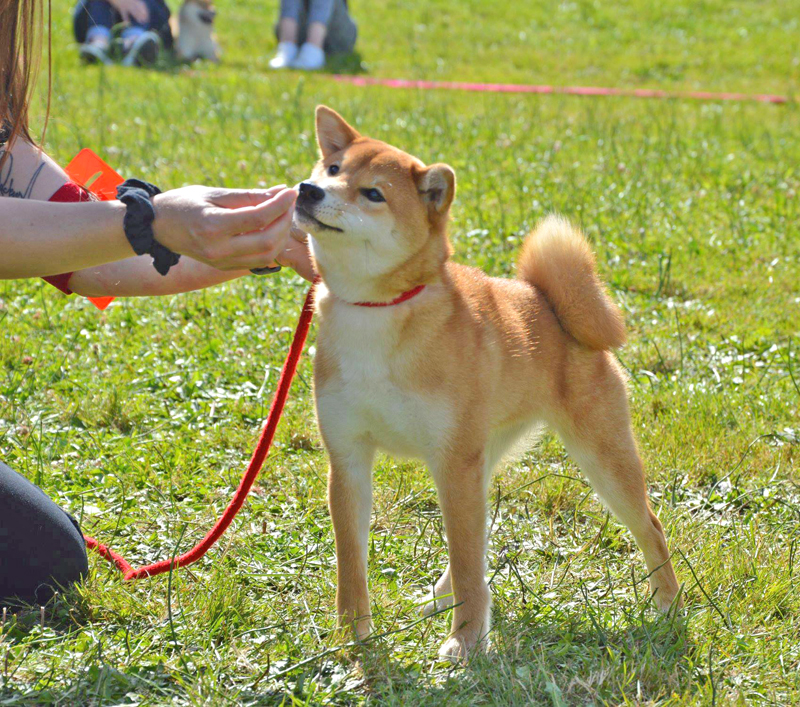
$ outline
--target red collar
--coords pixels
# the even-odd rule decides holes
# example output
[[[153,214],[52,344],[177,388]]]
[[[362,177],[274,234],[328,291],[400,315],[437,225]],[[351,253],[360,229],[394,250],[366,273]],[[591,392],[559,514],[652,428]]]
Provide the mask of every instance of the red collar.
[[[414,288],[403,293],[391,301],[387,302],[358,302],[354,303],[355,306],[368,307],[386,307],[396,305],[402,303],[411,299],[423,291],[426,285],[422,284]]]

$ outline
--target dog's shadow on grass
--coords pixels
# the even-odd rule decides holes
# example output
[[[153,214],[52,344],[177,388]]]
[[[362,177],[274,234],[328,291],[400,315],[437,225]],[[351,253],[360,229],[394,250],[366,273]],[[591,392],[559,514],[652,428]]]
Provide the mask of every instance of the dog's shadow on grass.
[[[536,617],[529,620],[522,616],[506,619],[499,617],[491,634],[491,647],[487,653],[475,655],[466,665],[452,666],[440,661],[435,669],[409,671],[408,666],[389,657],[390,649],[375,651],[363,660],[365,682],[381,704],[392,704],[391,696],[406,689],[419,690],[424,697],[423,703],[438,704],[460,703],[474,695],[490,701],[492,695],[517,695],[519,704],[550,704],[559,705],[652,700],[689,687],[691,665],[697,662],[685,619],[680,617],[640,616],[617,627],[606,628],[579,609],[574,612],[556,612],[549,618]],[[432,662],[420,656],[422,665]]]
[[[434,703],[463,700],[473,691],[484,696],[518,694],[520,704],[583,704],[597,702],[647,701],[687,686],[694,648],[689,636],[686,619],[680,616],[665,616],[649,610],[643,614],[601,618],[582,607],[532,607],[528,605],[514,617],[495,616],[495,625],[491,634],[491,649],[485,654],[476,656],[465,666],[450,667],[443,663],[438,675],[428,682],[425,693]],[[392,666],[384,661],[366,673],[372,678],[372,689],[378,694],[389,687],[392,692],[407,673],[401,666]]]
[[[516,695],[512,704],[552,704],[557,705],[656,700],[675,691],[691,689],[691,665],[700,661],[689,638],[685,618],[641,615],[617,628],[605,628],[578,610],[572,617],[555,611],[552,617],[528,622],[523,616],[499,621],[492,633],[490,650],[456,666],[436,658],[435,652],[428,655],[432,635],[445,635],[437,624],[421,625],[417,636],[390,635],[357,647],[320,654],[319,659],[298,661],[294,670],[282,670],[280,686],[241,694],[258,704],[270,704],[289,690],[302,697],[305,686],[342,680],[343,670],[353,687],[352,698],[367,693],[375,704],[404,704],[408,693],[419,697],[419,705],[491,703],[493,695]]]
[[[335,54],[330,56],[324,73],[338,74],[357,75],[367,73],[367,68],[362,59],[362,55],[357,50],[350,53],[344,54]]]
[[[366,694],[377,704],[400,704],[406,694],[418,695],[420,704],[490,703],[493,695],[514,695],[513,704],[567,704],[645,702],[693,689],[692,666],[706,663],[689,638],[688,619],[680,615],[663,616],[639,606],[640,612],[590,609],[580,603],[553,606],[535,600],[510,613],[497,606],[489,653],[476,655],[464,666],[436,660],[435,647],[445,637],[450,620],[449,609],[433,620],[394,616],[378,617],[377,626],[397,625],[368,643],[338,649],[335,642],[314,656],[300,656],[282,664],[266,665],[263,676],[239,693],[240,700],[255,704],[280,704],[288,692],[302,698],[322,690],[358,700]],[[64,685],[53,685],[42,692],[37,684],[37,703],[79,703],[101,687],[105,698],[121,698],[130,691],[176,695],[182,690],[173,677],[157,667],[113,666],[99,654],[88,651],[85,675]],[[46,632],[39,626],[40,612],[33,607],[16,615],[3,633],[6,645],[18,647],[6,671],[13,673],[23,666],[33,643],[53,641],[53,630],[65,636],[89,621],[89,610],[76,596],[53,603],[46,611]],[[0,689],[0,699],[17,703],[30,699],[32,686],[6,679]]]

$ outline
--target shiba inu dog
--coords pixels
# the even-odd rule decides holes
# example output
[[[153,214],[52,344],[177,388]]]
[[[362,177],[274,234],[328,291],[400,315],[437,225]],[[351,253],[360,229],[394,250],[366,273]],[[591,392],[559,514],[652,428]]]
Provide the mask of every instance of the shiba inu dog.
[[[220,57],[220,49],[214,33],[214,25],[216,14],[212,0],[185,0],[179,11],[177,27],[173,26],[173,32],[177,37],[175,44],[176,55],[182,61],[190,62],[199,59],[203,59],[218,62]]]
[[[300,185],[295,217],[307,233],[320,280],[316,303],[319,325],[315,370],[315,396],[320,430],[330,459],[329,502],[337,549],[337,609],[341,626],[352,626],[359,638],[371,631],[367,575],[368,536],[371,512],[371,469],[376,449],[425,461],[435,480],[447,535],[449,563],[424,611],[453,606],[452,628],[439,653],[456,661],[483,644],[490,627],[490,592],[485,579],[487,487],[493,467],[533,429],[545,423],[557,432],[602,499],[632,533],[646,560],[654,603],[663,611],[680,604],[679,589],[661,524],[649,507],[643,471],[630,423],[625,377],[611,350],[625,342],[624,320],[599,279],[590,247],[581,233],[561,217],[548,217],[524,242],[515,279],[490,278],[479,270],[451,263],[446,228],[456,183],[454,170],[444,164],[429,165],[383,142],[361,135],[333,110],[319,106],[315,117],[321,158],[309,179]]]

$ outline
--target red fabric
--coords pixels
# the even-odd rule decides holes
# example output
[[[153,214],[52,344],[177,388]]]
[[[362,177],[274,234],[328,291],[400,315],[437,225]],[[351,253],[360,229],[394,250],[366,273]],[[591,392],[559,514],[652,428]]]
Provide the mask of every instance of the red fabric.
[[[72,182],[67,182],[61,187],[50,197],[49,201],[62,203],[83,202],[91,201],[92,198],[89,192],[81,186]]]
[[[244,503],[270,449],[307,336],[313,314],[313,304],[314,286],[312,285],[306,297],[290,349],[283,367],[276,392],[263,430],[250,462],[231,501],[222,516],[207,534],[202,541],[189,551],[178,557],[138,568],[133,568],[122,556],[91,537],[84,536],[87,547],[93,549],[110,562],[114,563],[123,574],[124,581],[162,574],[193,563],[205,555],[226,530]]]
[[[72,290],[69,287],[69,282],[73,273],[66,273],[58,275],[43,277],[44,280],[64,293],[64,294],[69,295],[73,294]]]
[[[359,302],[355,303],[356,306],[367,307],[384,307],[396,305],[406,301],[421,293],[425,286],[424,284],[416,287],[402,294],[390,302]]]
[[[87,190],[80,186],[71,182],[67,182],[52,195],[49,200],[50,202],[67,203],[92,201],[91,196]],[[73,294],[68,285],[72,274],[71,272],[58,275],[50,276],[43,279],[67,295]]]

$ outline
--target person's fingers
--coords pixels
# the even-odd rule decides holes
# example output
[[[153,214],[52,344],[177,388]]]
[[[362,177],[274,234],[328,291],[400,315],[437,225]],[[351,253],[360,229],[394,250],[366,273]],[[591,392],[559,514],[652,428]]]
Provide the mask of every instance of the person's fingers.
[[[291,214],[297,196],[295,190],[285,189],[269,200],[257,206],[234,209],[217,209],[213,215],[215,230],[220,236],[229,235],[245,234],[254,231],[262,231],[279,218],[287,214]]]
[[[271,261],[275,259],[285,248],[289,240],[289,234],[291,218],[291,212],[286,212],[265,229],[235,236],[229,239],[226,245],[226,261],[253,257]]]
[[[282,191],[286,189],[286,185],[279,185],[265,190],[239,189],[214,190],[210,196],[208,201],[216,206],[228,209],[239,209],[245,207],[252,207],[257,206],[273,198]]]

